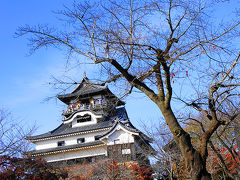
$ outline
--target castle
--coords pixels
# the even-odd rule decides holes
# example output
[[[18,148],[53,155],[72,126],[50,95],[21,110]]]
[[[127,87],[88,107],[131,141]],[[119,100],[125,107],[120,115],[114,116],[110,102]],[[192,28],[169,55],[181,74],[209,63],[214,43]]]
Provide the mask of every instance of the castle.
[[[109,89],[109,88],[92,82],[84,75],[82,82],[69,94],[58,95],[58,99],[67,105],[66,110],[62,112],[63,117],[62,124],[55,129],[46,133],[34,136],[27,137],[28,141],[35,144],[35,150],[30,152],[31,157],[36,157],[40,156],[48,162],[67,162],[69,163],[94,162],[100,159],[106,158],[115,159],[121,161],[134,161],[139,162],[147,159],[144,152],[152,150],[151,144],[151,139],[132,125],[129,119],[124,105],[125,103],[115,96]]]

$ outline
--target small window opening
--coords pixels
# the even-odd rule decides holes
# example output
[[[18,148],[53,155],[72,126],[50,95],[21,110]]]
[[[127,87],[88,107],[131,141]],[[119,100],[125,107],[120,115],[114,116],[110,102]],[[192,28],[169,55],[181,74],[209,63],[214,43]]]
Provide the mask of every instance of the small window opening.
[[[83,116],[78,116],[76,117],[77,121],[77,123],[79,123],[91,121],[91,116],[89,115],[85,115]]]
[[[120,139],[116,139],[115,141],[114,139],[114,144],[120,144]]]
[[[84,143],[85,142],[85,138],[78,138],[77,141],[78,144]]]
[[[64,141],[60,141],[56,144],[59,146],[65,146],[65,142]]]
[[[99,136],[94,136],[95,140],[99,140]]]
[[[122,154],[131,154],[131,149],[122,149]]]

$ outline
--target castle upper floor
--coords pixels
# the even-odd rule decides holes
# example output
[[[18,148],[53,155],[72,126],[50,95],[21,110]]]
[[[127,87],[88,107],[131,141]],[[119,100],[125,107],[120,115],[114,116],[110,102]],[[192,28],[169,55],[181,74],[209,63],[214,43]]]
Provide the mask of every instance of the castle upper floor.
[[[63,111],[62,115],[64,116],[64,119],[68,119],[74,113],[80,111],[84,111],[88,110],[94,112],[100,113],[102,114],[106,113],[114,108],[126,104],[118,98],[106,87],[102,85],[96,84],[91,81],[85,76],[84,75],[82,82],[71,92],[67,94],[59,95],[58,94],[58,99],[65,103],[68,107]]]

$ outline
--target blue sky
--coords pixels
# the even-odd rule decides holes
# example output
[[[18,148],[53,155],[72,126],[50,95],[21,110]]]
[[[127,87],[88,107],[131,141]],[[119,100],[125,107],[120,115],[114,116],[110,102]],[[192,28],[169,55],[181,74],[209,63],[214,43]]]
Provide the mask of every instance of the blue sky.
[[[0,1],[0,15],[1,19],[0,38],[0,51],[1,55],[0,62],[0,80],[1,84],[0,93],[0,108],[5,108],[12,112],[14,117],[22,120],[25,124],[30,126],[35,123],[39,128],[35,134],[43,133],[53,129],[61,123],[61,113],[64,105],[59,101],[53,101],[43,102],[45,98],[55,95],[59,92],[47,84],[50,80],[51,75],[59,77],[70,73],[64,71],[65,55],[58,50],[50,48],[48,49],[41,49],[32,55],[28,56],[29,49],[27,40],[25,37],[15,38],[14,34],[19,26],[27,24],[31,25],[42,24],[57,24],[56,15],[51,11],[62,9],[62,4],[70,5],[72,1],[60,0],[43,0],[39,1],[27,0],[7,0],[3,1]],[[141,121],[151,124],[151,122],[158,121],[161,115],[156,106],[144,96],[135,94],[125,99],[128,113],[132,123],[139,128]],[[217,17],[222,16],[228,17],[227,9],[231,9],[231,6],[238,7],[236,1],[234,1],[236,4],[228,4],[229,7],[223,7],[219,6],[219,11],[215,13]],[[75,77],[78,76],[82,77],[85,67],[84,65],[82,68],[75,73]],[[87,75],[93,78],[92,74],[87,73]],[[90,70],[94,72],[94,68]]]
[[[29,48],[27,39],[24,37],[15,39],[14,34],[19,26],[27,24],[32,25],[50,23],[48,24],[56,23],[56,15],[52,11],[57,9],[61,9],[63,4],[67,4],[65,0],[43,0],[39,1],[25,0],[12,0],[8,1],[0,1],[0,15],[1,19],[0,38],[0,51],[1,55],[0,62],[0,80],[1,84],[0,93],[0,108],[8,109],[12,113],[14,117],[22,120],[26,126],[32,126],[34,123],[39,127],[35,134],[43,133],[53,129],[61,123],[61,112],[64,107],[60,101],[53,101],[43,102],[45,98],[55,95],[59,92],[48,85],[51,75],[57,76],[61,76],[68,73],[64,71],[64,65],[65,55],[58,50],[54,49],[42,49],[30,56],[28,56]],[[143,95],[132,96],[126,99],[128,115],[134,124],[139,127],[139,121],[150,122],[159,118],[160,114],[156,106],[145,98],[143,100]],[[76,74],[82,77],[83,71],[81,69]],[[66,1],[69,3],[72,1]]]

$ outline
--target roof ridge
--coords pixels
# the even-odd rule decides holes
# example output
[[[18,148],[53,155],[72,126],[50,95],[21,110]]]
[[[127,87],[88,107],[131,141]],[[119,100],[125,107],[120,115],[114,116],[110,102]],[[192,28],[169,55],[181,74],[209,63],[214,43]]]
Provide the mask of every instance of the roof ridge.
[[[63,123],[58,127],[53,130],[46,133],[41,134],[33,136],[30,136],[26,139],[32,140],[43,139],[47,138],[51,138],[55,137],[56,138],[60,136],[64,136],[72,134],[81,133],[85,132],[96,131],[107,128],[111,128],[112,127],[114,123],[111,121],[102,121],[104,122],[99,122],[99,123],[86,126],[77,127],[71,128],[73,127],[68,127],[67,128],[68,124],[63,124]],[[54,132],[56,132],[58,128],[64,128],[60,131],[62,132],[57,132],[55,135]]]
[[[82,80],[80,84],[71,92],[68,94],[72,94],[78,92],[80,90],[84,83],[93,87],[96,86],[98,86],[105,87],[100,84],[95,83],[87,78],[86,75],[85,75]]]

